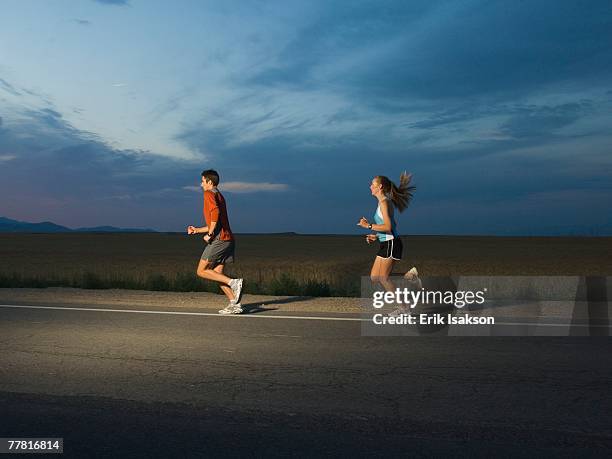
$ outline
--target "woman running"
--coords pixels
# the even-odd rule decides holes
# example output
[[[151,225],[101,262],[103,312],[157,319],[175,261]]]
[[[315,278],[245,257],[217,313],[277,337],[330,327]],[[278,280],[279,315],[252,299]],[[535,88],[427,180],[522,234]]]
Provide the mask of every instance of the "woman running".
[[[395,185],[390,179],[384,176],[375,176],[370,185],[371,194],[378,200],[378,205],[371,224],[364,216],[357,225],[375,232],[366,236],[366,241],[368,245],[378,239],[380,243],[380,248],[374,261],[370,275],[372,282],[379,282],[386,291],[394,291],[395,287],[389,278],[395,261],[401,260],[403,247],[398,233],[394,214],[396,209],[400,212],[404,211],[410,202],[416,188],[410,185],[412,175],[404,172],[400,176],[399,186]]]

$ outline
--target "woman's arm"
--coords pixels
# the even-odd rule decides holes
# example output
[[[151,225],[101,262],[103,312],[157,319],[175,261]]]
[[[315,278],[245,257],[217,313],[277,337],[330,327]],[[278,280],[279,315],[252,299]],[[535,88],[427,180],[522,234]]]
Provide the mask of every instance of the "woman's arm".
[[[365,217],[361,217],[361,218],[357,225],[366,228],[379,232],[390,232],[392,228],[390,215],[389,212],[389,207],[387,201],[382,201],[380,204],[381,213],[383,217],[383,224],[370,224]]]

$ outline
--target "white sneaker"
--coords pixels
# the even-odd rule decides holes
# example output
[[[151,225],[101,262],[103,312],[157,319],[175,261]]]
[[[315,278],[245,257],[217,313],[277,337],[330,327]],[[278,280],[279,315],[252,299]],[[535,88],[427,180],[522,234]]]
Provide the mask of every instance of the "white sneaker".
[[[417,267],[412,267],[409,271],[405,273],[404,277],[409,280],[416,280],[418,277],[418,272],[416,268]]]
[[[409,271],[405,273],[404,277],[411,285],[413,289],[420,290],[422,287],[422,282],[420,278],[419,279],[419,274],[416,267],[412,267]]]
[[[240,303],[236,303],[232,301],[223,309],[219,310],[218,313],[224,315],[235,314],[239,314],[243,312],[243,310]]]
[[[402,315],[403,314],[409,314],[412,312],[406,308],[402,306],[398,306],[395,310],[388,314],[389,317],[398,317]]]
[[[236,304],[239,304],[241,299],[242,293],[243,278],[239,278],[237,279],[232,279],[229,284],[230,288],[231,288],[234,295],[234,300]]]

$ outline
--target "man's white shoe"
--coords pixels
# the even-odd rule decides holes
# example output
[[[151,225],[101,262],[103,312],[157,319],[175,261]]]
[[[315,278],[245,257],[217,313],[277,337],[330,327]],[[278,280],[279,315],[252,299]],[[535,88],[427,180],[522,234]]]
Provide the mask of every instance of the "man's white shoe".
[[[234,295],[234,300],[236,304],[239,304],[241,300],[242,292],[243,281],[242,277],[237,279],[232,279],[229,284],[230,288],[231,288]]]
[[[227,315],[234,314],[240,314],[244,311],[243,310],[240,303],[234,303],[232,300],[225,308],[218,311],[219,314]]]

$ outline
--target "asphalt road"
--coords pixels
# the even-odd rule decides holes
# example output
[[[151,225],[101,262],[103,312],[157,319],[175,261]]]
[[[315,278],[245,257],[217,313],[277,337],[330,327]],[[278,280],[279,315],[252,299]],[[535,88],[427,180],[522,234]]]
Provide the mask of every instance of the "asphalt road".
[[[240,317],[173,314],[188,309],[152,308],[169,314],[0,307],[0,437],[64,437],[64,457],[170,457],[320,455],[482,456],[515,457],[553,456],[558,457],[612,456],[612,345],[608,337],[449,337],[445,336],[361,337],[361,323],[350,315],[283,313],[284,318],[269,318],[279,312],[267,311]]]

